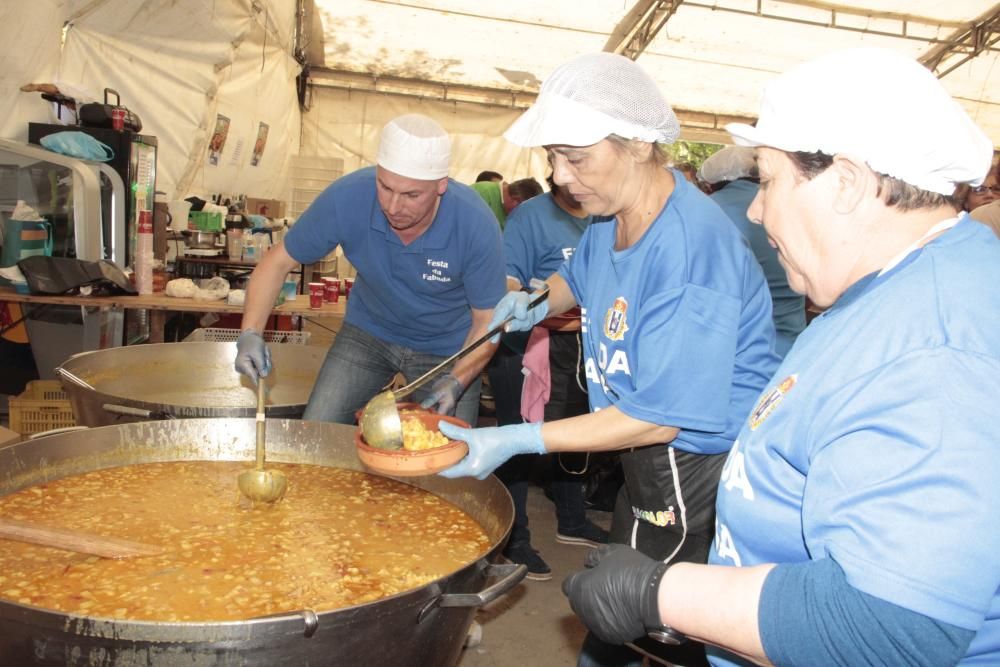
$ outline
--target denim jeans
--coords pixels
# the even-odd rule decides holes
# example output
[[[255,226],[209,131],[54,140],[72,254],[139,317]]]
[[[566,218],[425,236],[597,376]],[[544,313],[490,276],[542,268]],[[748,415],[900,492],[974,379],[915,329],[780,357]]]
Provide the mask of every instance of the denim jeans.
[[[408,383],[443,361],[446,357],[416,351],[401,345],[385,342],[355,326],[344,323],[328,353],[315,383],[302,419],[347,424],[355,424],[355,413],[391,382],[396,373],[401,373]],[[456,408],[456,416],[475,426],[478,416],[481,381],[478,375],[461,397]],[[429,391],[432,381],[405,399],[420,402],[429,395]]]

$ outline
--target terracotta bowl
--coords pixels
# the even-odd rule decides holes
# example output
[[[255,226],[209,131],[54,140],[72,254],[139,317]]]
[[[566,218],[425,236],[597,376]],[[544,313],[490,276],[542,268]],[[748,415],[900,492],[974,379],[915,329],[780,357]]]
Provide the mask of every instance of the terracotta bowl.
[[[392,476],[417,476],[434,474],[454,465],[468,454],[468,447],[465,442],[453,440],[440,447],[423,450],[411,451],[403,449],[389,450],[374,448],[365,443],[359,426],[355,431],[354,440],[359,459],[366,467],[375,472]],[[459,418],[428,412],[421,412],[410,416],[420,419],[429,430],[437,430],[439,421],[445,421],[467,429],[470,425]]]
[[[403,411],[426,412],[430,412],[427,408],[423,408],[419,403],[411,402],[397,402],[397,410],[401,413]],[[364,409],[364,408],[355,411],[355,424],[360,423],[361,415]]]

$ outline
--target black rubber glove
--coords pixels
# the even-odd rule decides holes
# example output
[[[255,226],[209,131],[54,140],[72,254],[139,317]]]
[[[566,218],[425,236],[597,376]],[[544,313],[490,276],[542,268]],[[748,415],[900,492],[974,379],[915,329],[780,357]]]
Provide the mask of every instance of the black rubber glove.
[[[669,565],[652,559],[625,545],[609,544],[590,551],[585,560],[585,566],[589,569],[574,573],[564,580],[562,588],[573,610],[596,636],[607,643],[620,645],[646,635],[648,630],[663,629],[658,610],[658,590],[660,582]]]

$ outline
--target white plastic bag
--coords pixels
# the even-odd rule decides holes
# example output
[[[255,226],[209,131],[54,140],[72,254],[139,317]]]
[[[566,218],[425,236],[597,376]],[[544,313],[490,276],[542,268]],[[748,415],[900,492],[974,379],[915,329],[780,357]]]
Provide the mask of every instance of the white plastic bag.
[[[187,278],[180,278],[171,280],[165,285],[165,292],[167,296],[181,298],[193,298],[198,288],[192,280]]]
[[[224,278],[217,276],[203,282],[203,286],[197,289],[194,294],[194,299],[201,301],[209,301],[225,299],[230,291],[230,285]]]

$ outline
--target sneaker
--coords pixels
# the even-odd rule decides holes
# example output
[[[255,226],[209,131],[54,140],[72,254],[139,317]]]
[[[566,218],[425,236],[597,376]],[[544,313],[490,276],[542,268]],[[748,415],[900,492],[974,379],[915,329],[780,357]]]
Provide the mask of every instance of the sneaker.
[[[504,558],[511,563],[522,564],[527,566],[527,570],[526,578],[535,581],[546,581],[552,578],[551,569],[540,556],[537,551],[531,548],[530,544],[510,546],[503,553]]]
[[[556,537],[556,541],[563,544],[595,547],[608,542],[609,536],[609,532],[588,521],[580,531],[572,533],[557,532]]]

